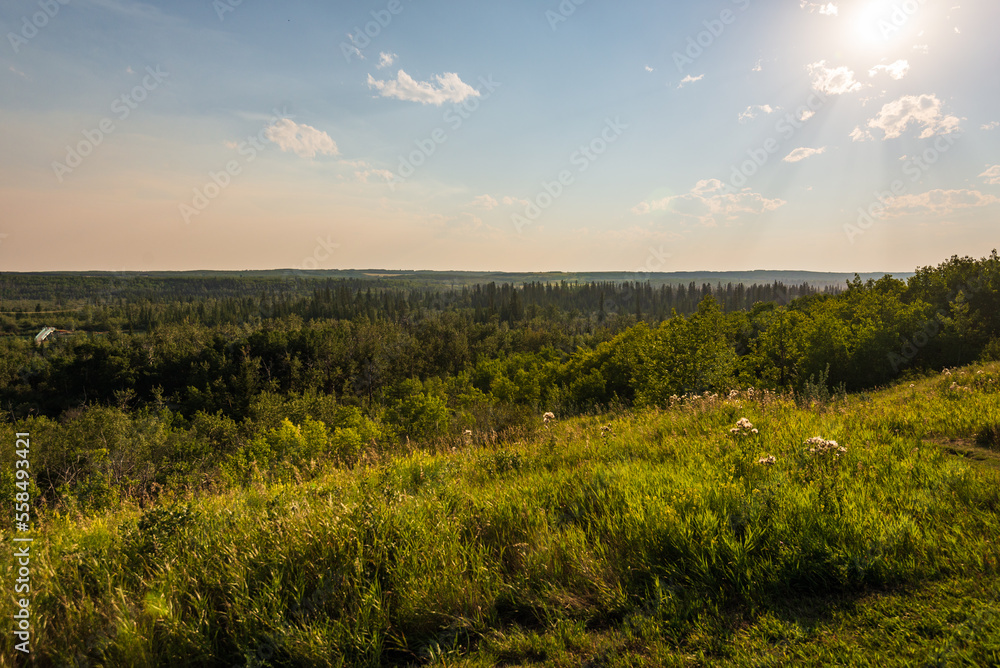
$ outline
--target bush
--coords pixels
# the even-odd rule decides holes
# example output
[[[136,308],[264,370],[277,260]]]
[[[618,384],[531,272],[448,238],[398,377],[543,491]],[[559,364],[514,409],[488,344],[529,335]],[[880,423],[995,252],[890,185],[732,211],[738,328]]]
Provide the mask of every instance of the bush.
[[[238,449],[222,466],[223,471],[234,481],[245,483],[264,470],[276,473],[278,478],[283,478],[288,468],[297,467],[312,460],[319,459],[328,452],[330,443],[328,432],[325,424],[308,418],[299,426],[285,418],[278,427],[255,437],[246,445]],[[285,471],[276,471],[274,467],[278,466],[287,467]]]
[[[363,441],[361,436],[356,429],[349,427],[335,429],[331,441],[331,453],[336,459],[345,464],[352,465],[356,462],[361,452],[363,445]]]
[[[979,446],[993,450],[1000,451],[1000,423],[994,423],[983,426],[976,432],[976,441]]]
[[[984,362],[1000,361],[1000,337],[997,337],[990,340],[986,345],[981,353],[980,360]]]
[[[439,395],[424,391],[418,381],[406,381],[402,387],[401,395],[386,415],[391,423],[397,426],[402,434],[412,439],[422,440],[442,436],[448,431],[450,414],[445,399]]]

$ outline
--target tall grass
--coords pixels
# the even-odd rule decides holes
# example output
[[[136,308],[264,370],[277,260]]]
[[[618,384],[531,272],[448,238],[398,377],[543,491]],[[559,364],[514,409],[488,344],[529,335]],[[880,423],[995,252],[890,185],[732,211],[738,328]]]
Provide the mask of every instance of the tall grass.
[[[799,406],[791,397],[749,392],[675,400],[669,408],[566,420],[514,445],[457,443],[454,448],[371,460],[352,469],[331,468],[306,483],[254,481],[218,494],[166,496],[150,507],[129,506],[97,516],[51,512],[41,516],[32,562],[36,665],[191,666],[369,666],[440,661],[503,641],[528,658],[547,656],[546,641],[570,648],[590,629],[645,625],[672,642],[684,643],[704,619],[736,609],[759,615],[795,597],[858,592],[958,575],[996,575],[1000,550],[1000,487],[996,476],[945,454],[931,439],[975,439],[1000,423],[1000,364],[955,371],[876,393]],[[16,567],[9,539],[0,542],[0,569],[5,583],[12,583]],[[14,653],[10,633],[0,641],[0,654],[7,662]],[[825,451],[805,442],[815,436],[838,443]],[[757,431],[732,428],[745,417]],[[2,615],[12,615],[12,595],[6,596]]]

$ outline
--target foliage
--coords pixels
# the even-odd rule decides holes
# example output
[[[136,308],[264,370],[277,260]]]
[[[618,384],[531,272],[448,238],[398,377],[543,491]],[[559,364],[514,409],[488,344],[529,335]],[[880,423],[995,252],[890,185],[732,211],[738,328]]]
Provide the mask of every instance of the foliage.
[[[331,427],[310,417],[257,428],[231,456],[254,455],[261,468],[255,484],[193,495],[70,515],[42,508],[32,555],[36,662],[48,664],[159,665],[488,665],[542,662],[557,665],[596,665],[613,660],[639,665],[713,664],[831,664],[849,658],[880,665],[945,664],[994,665],[1000,658],[996,607],[1000,522],[1000,487],[995,474],[949,454],[935,443],[974,438],[985,425],[999,425],[998,364],[951,370],[864,396],[853,394],[829,404],[799,405],[792,395],[753,390],[675,398],[667,407],[553,420],[536,436],[502,447],[468,444],[453,450],[385,453],[349,470],[330,462],[293,484],[281,469],[331,446]],[[32,440],[41,452],[62,429],[87,430],[101,416],[112,425],[130,417],[96,410],[64,425],[36,420]],[[410,382],[396,401],[423,407],[447,402],[447,386]],[[17,565],[10,542],[0,547],[0,572],[12,582]],[[108,438],[108,456],[138,440],[128,434],[140,421]],[[227,440],[228,422],[210,419],[204,434]],[[364,415],[355,407],[346,422],[333,430],[356,430]],[[169,418],[169,429],[187,433],[201,429]],[[0,652],[10,655],[13,636],[8,633]],[[142,418],[168,422],[166,413]],[[86,464],[99,472],[102,458]]]

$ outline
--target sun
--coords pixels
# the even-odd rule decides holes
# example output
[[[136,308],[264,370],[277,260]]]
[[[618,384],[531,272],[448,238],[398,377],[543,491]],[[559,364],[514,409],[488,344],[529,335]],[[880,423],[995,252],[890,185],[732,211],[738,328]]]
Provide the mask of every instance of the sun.
[[[847,18],[847,33],[844,38],[852,49],[870,52],[892,47],[911,22],[912,14],[906,12],[902,7],[908,7],[907,3],[900,4],[891,0],[876,0],[857,4]]]

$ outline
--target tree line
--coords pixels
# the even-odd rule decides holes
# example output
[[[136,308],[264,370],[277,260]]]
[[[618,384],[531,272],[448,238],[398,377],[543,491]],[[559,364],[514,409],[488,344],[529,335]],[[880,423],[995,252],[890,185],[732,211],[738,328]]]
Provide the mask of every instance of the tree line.
[[[92,441],[106,438],[103,421],[142,445],[132,464],[160,473],[192,470],[199,460],[240,456],[243,467],[285,447],[261,445],[262,434],[273,434],[310,422],[345,454],[417,439],[460,438],[467,430],[476,435],[514,433],[534,425],[543,412],[569,415],[621,407],[665,405],[681,395],[757,387],[816,397],[886,385],[906,375],[1000,357],[1000,259],[995,252],[981,259],[955,257],[935,267],[922,267],[906,282],[889,277],[848,281],[843,290],[818,292],[805,286],[651,287],[645,284],[483,285],[452,291],[379,287],[333,281],[311,286],[311,292],[128,301],[88,307],[99,331],[81,331],[36,345],[30,337],[0,336],[0,406],[7,421],[40,421],[71,446],[47,476],[66,485],[77,479],[65,471],[99,460],[81,480],[104,480],[125,465]]]

